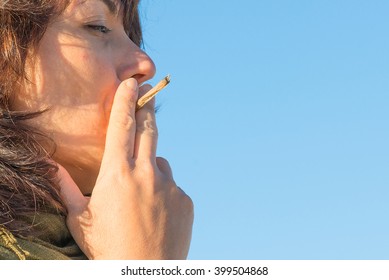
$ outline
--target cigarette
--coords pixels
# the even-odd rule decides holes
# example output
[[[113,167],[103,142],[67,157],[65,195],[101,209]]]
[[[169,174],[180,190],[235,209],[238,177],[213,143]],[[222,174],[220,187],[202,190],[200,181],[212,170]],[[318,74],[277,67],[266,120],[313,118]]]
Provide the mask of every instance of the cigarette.
[[[168,75],[158,83],[156,85],[140,98],[138,100],[136,106],[136,111],[138,111],[140,109],[148,102],[160,91],[168,85],[170,81],[170,75]]]

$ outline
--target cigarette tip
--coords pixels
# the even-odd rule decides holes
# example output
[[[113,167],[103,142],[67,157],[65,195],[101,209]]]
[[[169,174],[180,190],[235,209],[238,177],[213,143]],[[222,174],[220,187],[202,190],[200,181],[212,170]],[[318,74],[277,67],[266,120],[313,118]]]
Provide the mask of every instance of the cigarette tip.
[[[169,83],[171,78],[170,74],[168,74],[165,78],[166,82]]]

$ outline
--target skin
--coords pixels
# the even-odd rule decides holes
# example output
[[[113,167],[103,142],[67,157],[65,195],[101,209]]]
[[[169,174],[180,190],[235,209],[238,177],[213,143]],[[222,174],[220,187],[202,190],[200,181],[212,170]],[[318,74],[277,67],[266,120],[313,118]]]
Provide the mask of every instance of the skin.
[[[58,146],[54,159],[58,164],[61,193],[68,210],[67,224],[72,234],[79,246],[90,259],[185,259],[188,253],[193,222],[193,202],[175,183],[169,163],[165,159],[156,157],[157,141],[158,137],[153,100],[135,114],[135,101],[149,89],[150,85],[138,86],[154,76],[155,66],[151,59],[128,38],[122,24],[122,15],[114,11],[103,1],[90,0],[84,1],[73,0],[67,8],[48,28],[33,59],[29,60],[27,68],[32,83],[28,83],[16,98],[14,104],[16,110],[35,110],[46,108],[51,109],[30,122],[53,138]],[[113,1],[118,12],[118,2]]]

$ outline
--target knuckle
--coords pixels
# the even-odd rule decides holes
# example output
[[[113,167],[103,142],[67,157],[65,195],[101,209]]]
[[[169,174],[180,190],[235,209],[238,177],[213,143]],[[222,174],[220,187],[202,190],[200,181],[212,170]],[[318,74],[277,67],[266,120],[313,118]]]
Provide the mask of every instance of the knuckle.
[[[162,173],[163,173],[165,177],[170,179],[173,180],[173,176],[171,168],[169,162],[165,159],[161,157],[157,157],[159,158],[156,158],[156,162],[157,166],[161,172]]]
[[[194,209],[194,205],[193,201],[190,196],[189,196],[185,194],[184,196],[184,200],[183,198],[185,205],[187,205],[187,207],[193,210]]]
[[[169,164],[168,160],[162,157],[156,157],[156,160],[159,166],[160,163],[160,165],[169,166]]]
[[[139,176],[142,181],[150,181],[154,182],[154,178],[156,177],[156,169],[154,165],[149,161],[140,161],[142,162],[137,161],[136,166],[137,171]]]
[[[189,196],[185,195],[183,199],[183,206],[186,216],[190,218],[190,220],[193,220],[194,218],[194,205],[193,201]]]
[[[194,204],[192,198],[185,193],[181,188],[177,186],[176,189],[180,194],[180,199],[184,209],[186,210],[186,212],[193,215],[194,209]]]
[[[131,131],[134,129],[135,119],[133,115],[129,113],[122,117],[116,119],[113,125],[117,126],[119,129],[127,131]]]
[[[185,195],[184,199],[184,203],[187,209],[192,213],[194,212],[194,204],[192,199],[187,195]]]
[[[137,132],[140,133],[144,133],[152,137],[157,138],[158,136],[158,130],[155,121],[150,119],[145,119],[141,124],[137,125]]]

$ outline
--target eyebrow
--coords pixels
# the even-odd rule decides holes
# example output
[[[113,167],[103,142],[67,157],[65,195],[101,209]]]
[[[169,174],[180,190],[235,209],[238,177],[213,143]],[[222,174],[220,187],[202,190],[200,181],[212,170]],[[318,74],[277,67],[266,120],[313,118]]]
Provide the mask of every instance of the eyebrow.
[[[108,7],[109,11],[113,14],[117,14],[118,10],[118,8],[116,4],[111,0],[99,0],[102,2]]]

